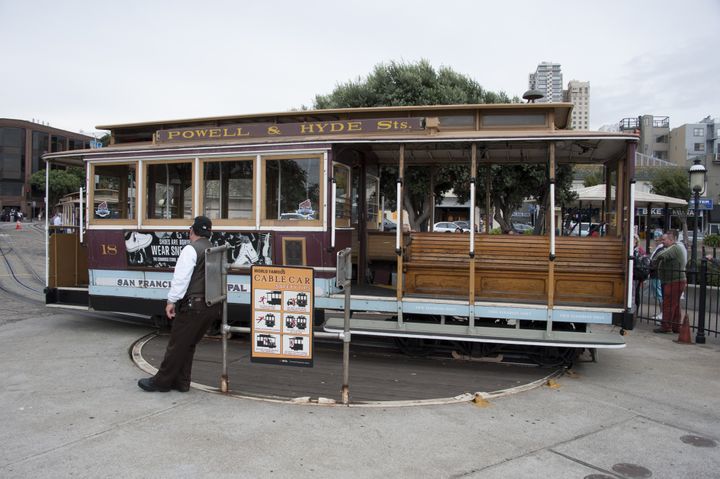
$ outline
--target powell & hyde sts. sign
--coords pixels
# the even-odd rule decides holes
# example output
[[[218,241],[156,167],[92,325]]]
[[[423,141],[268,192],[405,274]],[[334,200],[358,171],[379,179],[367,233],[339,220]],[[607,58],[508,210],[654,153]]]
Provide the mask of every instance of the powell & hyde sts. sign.
[[[158,130],[155,135],[155,142],[160,143],[193,142],[256,138],[304,136],[360,134],[365,133],[400,133],[421,130],[425,130],[425,118],[402,118],[398,119],[374,119],[323,121],[279,124],[271,123],[240,124],[212,127],[207,126],[164,130]]]

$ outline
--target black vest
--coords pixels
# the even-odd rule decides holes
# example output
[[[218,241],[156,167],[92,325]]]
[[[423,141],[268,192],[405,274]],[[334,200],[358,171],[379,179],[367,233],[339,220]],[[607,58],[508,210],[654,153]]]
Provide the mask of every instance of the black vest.
[[[197,256],[195,268],[194,269],[185,295],[182,299],[185,300],[190,297],[205,297],[205,250],[211,247],[211,244],[208,239],[204,237],[201,237],[190,244],[195,250]]]

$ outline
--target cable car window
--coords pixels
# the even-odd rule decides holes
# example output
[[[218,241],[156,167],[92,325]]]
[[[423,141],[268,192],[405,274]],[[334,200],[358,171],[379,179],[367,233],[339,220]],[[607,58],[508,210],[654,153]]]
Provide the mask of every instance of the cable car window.
[[[320,219],[321,176],[321,157],[307,158],[266,159],[264,184],[265,190],[265,218],[269,220],[298,221],[302,222]]]
[[[253,196],[253,160],[237,160],[235,161],[206,161],[203,166],[203,209],[204,215],[214,220],[221,219],[246,219],[250,220],[254,218]]]
[[[95,220],[135,219],[137,214],[136,194],[136,165],[134,164],[98,165],[93,166],[92,198],[93,202],[93,210],[90,217]]]
[[[151,164],[147,165],[147,189],[146,193],[147,219],[184,219],[193,217],[192,204],[192,162],[175,162],[173,163]]]
[[[333,168],[336,187],[335,215],[337,227],[350,227],[351,207],[351,196],[350,167],[339,164],[334,164]]]

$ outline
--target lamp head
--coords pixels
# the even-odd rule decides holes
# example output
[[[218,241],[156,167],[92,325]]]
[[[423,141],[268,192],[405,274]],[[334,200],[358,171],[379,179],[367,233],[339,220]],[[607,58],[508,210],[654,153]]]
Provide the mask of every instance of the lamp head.
[[[690,186],[693,192],[697,193],[701,193],[704,189],[705,185],[705,178],[707,170],[706,170],[705,166],[701,164],[700,159],[696,157],[693,164],[689,170],[689,180]]]

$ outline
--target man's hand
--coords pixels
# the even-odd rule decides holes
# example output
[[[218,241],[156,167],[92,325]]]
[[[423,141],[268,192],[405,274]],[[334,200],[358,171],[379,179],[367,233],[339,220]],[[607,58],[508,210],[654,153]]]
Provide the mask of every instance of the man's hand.
[[[168,304],[167,304],[165,309],[166,315],[169,319],[173,320],[176,314],[175,311],[175,305],[174,303],[170,303]]]

